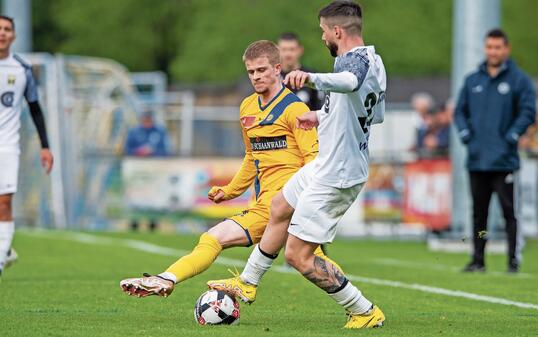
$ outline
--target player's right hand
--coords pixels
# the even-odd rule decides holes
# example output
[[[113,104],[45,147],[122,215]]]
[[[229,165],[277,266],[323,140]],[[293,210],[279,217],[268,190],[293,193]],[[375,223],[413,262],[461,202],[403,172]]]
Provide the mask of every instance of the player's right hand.
[[[208,199],[212,201],[217,204],[223,201],[225,201],[225,194],[221,187],[219,186],[213,186],[208,193]]]
[[[289,85],[293,90],[297,90],[303,88],[306,82],[308,81],[309,77],[309,73],[299,70],[295,70],[287,74],[284,80],[284,85],[288,86]]]
[[[41,150],[40,155],[40,159],[42,167],[45,169],[46,174],[49,174],[52,169],[54,160],[53,156],[51,152],[48,148],[45,148]]]
[[[296,124],[297,128],[305,130],[310,130],[315,127],[316,127],[320,124],[319,123],[316,111],[309,111],[297,117],[297,122]]]

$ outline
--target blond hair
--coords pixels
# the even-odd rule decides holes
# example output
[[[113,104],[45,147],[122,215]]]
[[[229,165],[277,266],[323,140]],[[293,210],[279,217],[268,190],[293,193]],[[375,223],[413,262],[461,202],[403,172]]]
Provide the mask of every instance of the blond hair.
[[[274,42],[267,40],[260,40],[252,43],[248,46],[243,55],[243,61],[252,60],[262,57],[267,57],[271,65],[275,65],[281,62],[280,59],[280,54],[279,50],[277,46]]]

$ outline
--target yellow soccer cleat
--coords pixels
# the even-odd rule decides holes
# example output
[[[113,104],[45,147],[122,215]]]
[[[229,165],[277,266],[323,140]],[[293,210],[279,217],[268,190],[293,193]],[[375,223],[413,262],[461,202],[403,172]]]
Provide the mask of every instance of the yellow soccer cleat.
[[[349,314],[348,321],[344,327],[344,328],[349,329],[355,329],[370,328],[381,327],[385,319],[383,312],[375,305],[371,311],[366,314]]]
[[[209,288],[222,291],[227,292],[239,298],[244,302],[250,304],[254,302],[256,297],[257,286],[243,282],[238,274],[231,272],[235,275],[233,278],[218,280],[213,280],[206,282]]]
[[[144,273],[144,277],[140,278],[132,278],[123,280],[120,282],[120,286],[123,291],[130,296],[143,297],[154,295],[162,297],[167,297],[173,292],[174,288],[174,282],[170,280],[165,279],[159,276],[154,276]]]

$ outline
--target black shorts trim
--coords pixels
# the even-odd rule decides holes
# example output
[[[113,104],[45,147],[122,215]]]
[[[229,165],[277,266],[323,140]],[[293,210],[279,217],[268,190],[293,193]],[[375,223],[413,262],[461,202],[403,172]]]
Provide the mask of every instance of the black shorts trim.
[[[234,222],[235,223],[243,229],[246,235],[248,240],[249,240],[249,244],[246,246],[244,247],[249,247],[253,245],[253,241],[248,230],[243,227],[240,223],[234,220],[229,218],[225,218],[225,220],[229,220]]]

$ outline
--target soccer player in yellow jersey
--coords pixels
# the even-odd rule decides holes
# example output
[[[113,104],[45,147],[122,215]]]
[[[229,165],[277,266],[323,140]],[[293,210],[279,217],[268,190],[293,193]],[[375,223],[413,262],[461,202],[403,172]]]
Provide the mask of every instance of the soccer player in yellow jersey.
[[[156,295],[166,297],[173,291],[175,285],[203,272],[210,266],[223,249],[240,246],[246,247],[259,242],[269,219],[271,201],[274,195],[280,191],[285,183],[304,165],[314,159],[318,152],[317,135],[315,130],[302,130],[297,127],[297,117],[310,110],[294,93],[282,85],[280,76],[281,68],[279,50],[273,42],[265,40],[253,42],[246,50],[243,58],[249,78],[256,92],[242,101],[240,108],[240,121],[245,147],[244,161],[229,185],[212,187],[208,194],[209,199],[216,203],[232,199],[242,194],[254,183],[256,203],[245,211],[221,222],[201,235],[198,245],[189,254],[182,257],[162,273],[154,276],[146,274],[142,277],[126,279],[119,283],[124,293],[141,297]],[[318,247],[316,254],[325,259],[329,260]]]

